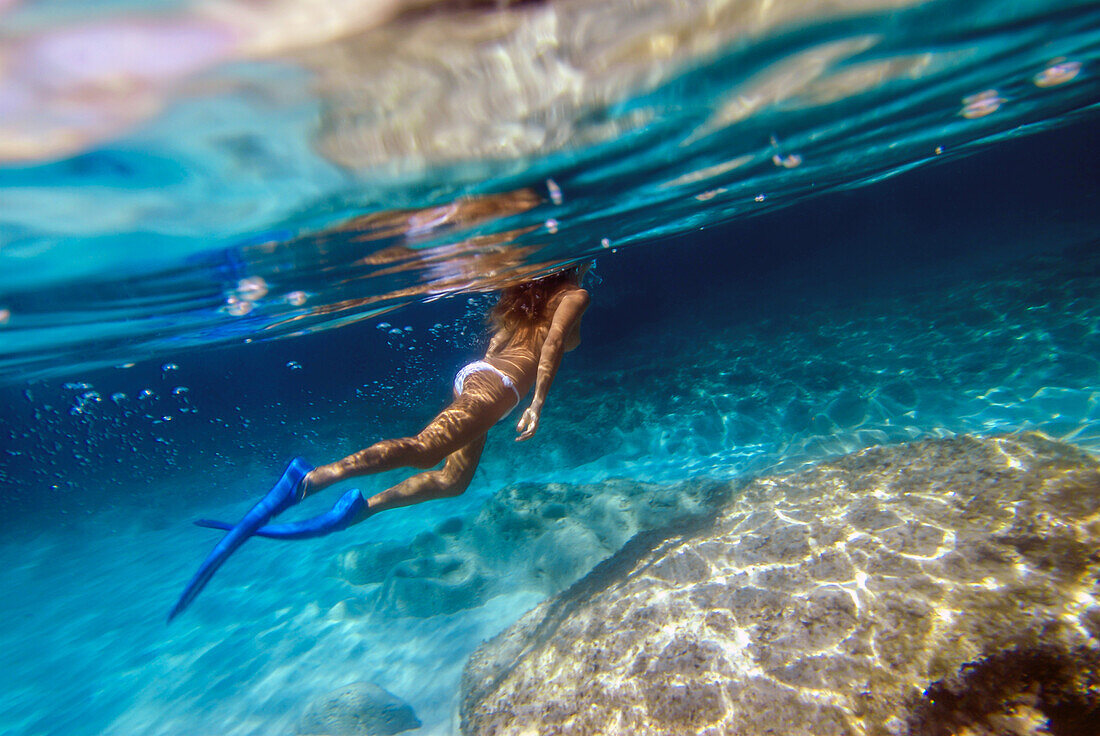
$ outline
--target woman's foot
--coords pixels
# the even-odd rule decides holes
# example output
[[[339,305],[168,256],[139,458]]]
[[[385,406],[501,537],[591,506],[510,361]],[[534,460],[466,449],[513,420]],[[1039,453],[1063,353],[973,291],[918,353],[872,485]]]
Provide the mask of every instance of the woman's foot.
[[[292,540],[313,538],[344,530],[350,526],[369,517],[372,513],[367,502],[358,489],[352,489],[341,497],[330,511],[308,519],[282,524],[267,524],[254,531],[252,535],[275,539]],[[233,529],[233,525],[223,521],[204,519],[194,521],[197,526],[227,530]]]

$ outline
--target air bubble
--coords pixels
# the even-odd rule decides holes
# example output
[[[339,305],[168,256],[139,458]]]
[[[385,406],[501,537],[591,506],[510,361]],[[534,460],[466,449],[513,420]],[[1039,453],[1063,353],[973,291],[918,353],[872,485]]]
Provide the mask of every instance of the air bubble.
[[[285,367],[293,371],[299,370],[303,369],[302,368],[301,364],[296,361],[288,361]]]
[[[0,308],[0,327],[9,323],[11,317],[11,313],[10,309],[6,308]]]
[[[259,276],[253,276],[240,279],[237,284],[236,295],[241,299],[249,302],[253,302],[263,298],[268,292],[268,286],[263,278]]]
[[[391,327],[390,323],[386,322],[381,322],[376,325],[377,329],[383,330],[387,330]]]
[[[559,224],[557,220],[553,218],[545,220],[545,226],[550,233],[551,234],[555,234],[558,232],[558,228]]]
[[[789,169],[795,168],[801,164],[803,159],[800,154],[789,154],[785,156],[781,156],[778,154],[774,154],[772,158],[773,163],[778,167]]]
[[[305,304],[308,299],[308,295],[303,291],[297,290],[288,293],[284,298],[286,302],[294,306],[301,306]]]
[[[1067,61],[1063,59],[1056,59],[1048,67],[1033,77],[1033,83],[1040,88],[1046,88],[1056,86],[1070,81],[1077,77],[1081,69],[1081,63],[1076,61]]]
[[[226,305],[224,308],[226,312],[233,316],[244,316],[250,313],[254,306],[252,302],[239,299],[235,296],[230,295],[227,299]]]
[[[559,186],[551,177],[546,180],[546,185],[552,202],[556,205],[561,205],[563,202],[563,197],[562,192]]]
[[[601,247],[606,249],[610,247],[611,243],[609,238],[605,237],[600,240]]]
[[[993,88],[962,99],[964,106],[959,114],[964,118],[973,119],[984,117],[996,112],[1006,100]]]
[[[179,365],[172,363],[166,363],[161,366],[161,371],[165,373],[175,371],[179,370]]]

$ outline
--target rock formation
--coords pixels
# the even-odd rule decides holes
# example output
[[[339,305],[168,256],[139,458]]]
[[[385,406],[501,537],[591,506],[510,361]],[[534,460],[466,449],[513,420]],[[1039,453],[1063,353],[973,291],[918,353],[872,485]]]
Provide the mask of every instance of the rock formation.
[[[421,723],[409,705],[384,689],[370,682],[356,682],[342,687],[315,700],[307,709],[300,720],[297,731],[303,736],[388,736],[420,727]]]
[[[788,475],[745,481],[711,519],[642,533],[573,586],[540,606],[473,654],[464,673],[461,712],[463,734],[713,734],[811,736],[842,734],[1087,734],[1100,719],[1100,466],[1082,451],[1033,433],[988,439],[932,440],[859,452]]]

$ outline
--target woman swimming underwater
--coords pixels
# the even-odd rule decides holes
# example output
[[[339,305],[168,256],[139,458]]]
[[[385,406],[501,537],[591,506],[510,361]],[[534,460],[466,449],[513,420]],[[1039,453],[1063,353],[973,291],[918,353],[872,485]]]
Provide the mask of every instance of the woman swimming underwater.
[[[454,379],[454,400],[415,436],[383,440],[337,461],[314,468],[300,458],[293,459],[275,486],[236,524],[200,519],[198,525],[229,530],[196,572],[168,616],[169,622],[190,604],[229,555],[253,535],[290,540],[316,537],[347,528],[385,510],[464,493],[472,480],[490,428],[510,413],[533,387],[531,401],[518,420],[516,441],[527,440],[536,433],[544,403],[564,353],[580,344],[579,327],[590,296],[580,285],[591,264],[586,263],[505,289],[490,314],[492,336],[484,358],[466,365]],[[430,469],[442,462],[441,468],[420,473],[365,500],[356,488],[345,493],[329,512],[313,518],[285,524],[267,524],[271,519],[310,495],[348,478],[406,467]]]

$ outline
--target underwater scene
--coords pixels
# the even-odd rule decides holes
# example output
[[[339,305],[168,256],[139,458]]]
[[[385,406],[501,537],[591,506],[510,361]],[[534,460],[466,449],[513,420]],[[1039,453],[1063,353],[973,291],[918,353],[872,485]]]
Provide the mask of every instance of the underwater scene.
[[[32,736],[442,736],[631,734],[733,736],[1100,736],[1100,4],[1043,0],[0,0],[0,714],[0,733]]]

